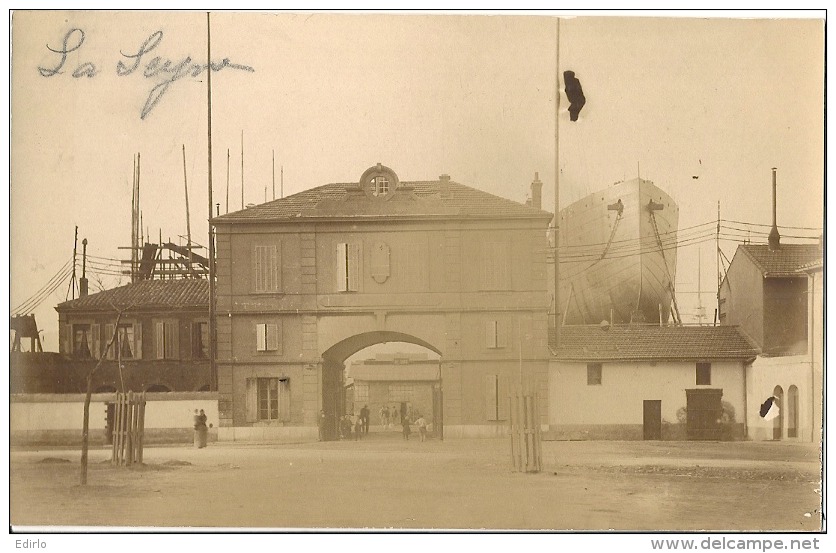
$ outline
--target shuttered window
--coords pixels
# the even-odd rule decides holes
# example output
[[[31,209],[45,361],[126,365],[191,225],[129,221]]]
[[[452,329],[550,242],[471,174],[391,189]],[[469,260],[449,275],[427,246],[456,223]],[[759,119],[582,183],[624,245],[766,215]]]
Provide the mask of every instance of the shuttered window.
[[[281,248],[280,244],[262,245],[257,245],[253,247],[253,291],[257,293],[281,292]]]
[[[157,359],[179,359],[179,324],[175,321],[157,321],[155,324],[155,350]]]
[[[281,353],[281,325],[277,323],[260,323],[255,325],[256,329],[256,351],[263,352],[276,352]]]
[[[247,422],[270,421],[290,422],[290,383],[288,378],[248,378],[246,402],[247,412]]]
[[[354,292],[359,291],[361,263],[361,249],[359,244],[337,243],[336,248],[336,281],[337,291],[342,292]]]
[[[138,323],[134,324],[127,323],[125,324],[119,324],[118,331],[114,342],[107,352],[107,359],[113,360],[121,357],[121,359],[142,359],[142,325]],[[105,335],[104,342],[106,346],[113,336],[114,330],[114,324],[107,324],[105,327]]]
[[[195,359],[208,359],[209,355],[209,326],[207,322],[194,322],[192,325],[192,357]]]

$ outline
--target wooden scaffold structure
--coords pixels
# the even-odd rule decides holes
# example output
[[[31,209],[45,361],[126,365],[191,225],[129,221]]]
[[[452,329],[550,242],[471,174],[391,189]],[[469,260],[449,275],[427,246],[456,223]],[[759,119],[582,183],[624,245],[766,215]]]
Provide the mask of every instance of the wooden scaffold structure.
[[[115,405],[115,414],[111,464],[119,466],[129,466],[143,463],[144,427],[146,399],[145,392],[135,393],[130,391],[126,393],[117,393]]]

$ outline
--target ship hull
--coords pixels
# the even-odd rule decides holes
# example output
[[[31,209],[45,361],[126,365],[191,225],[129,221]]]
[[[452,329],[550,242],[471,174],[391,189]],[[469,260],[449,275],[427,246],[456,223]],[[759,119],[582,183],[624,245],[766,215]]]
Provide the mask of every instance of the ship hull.
[[[590,195],[561,210],[559,216],[560,248],[560,312],[564,324],[591,324],[607,321],[615,323],[644,322],[667,323],[670,313],[676,268],[676,238],[678,222],[678,206],[669,196],[650,181],[634,179]]]

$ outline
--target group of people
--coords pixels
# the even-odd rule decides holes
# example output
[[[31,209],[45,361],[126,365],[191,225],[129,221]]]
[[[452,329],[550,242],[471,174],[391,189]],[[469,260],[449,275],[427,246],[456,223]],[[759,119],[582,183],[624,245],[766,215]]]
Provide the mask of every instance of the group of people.
[[[410,411],[399,412],[394,406],[390,412],[388,406],[383,406],[380,411],[381,423],[384,431],[390,429],[399,421],[402,427],[403,438],[408,441],[412,431],[412,423],[417,427],[421,442],[425,441],[427,437],[427,420],[419,413],[415,414],[417,418],[413,421]],[[367,404],[357,413],[343,415],[338,421],[339,438],[343,440],[358,440],[364,435],[368,435],[370,424],[370,411]],[[325,413],[321,410],[319,416],[320,440],[324,440]]]
[[[426,441],[427,435],[427,423],[425,418],[420,413],[416,413],[417,418],[414,422],[419,431],[420,441],[422,442]],[[412,422],[409,414],[405,414],[401,419],[403,438],[408,441],[411,433],[411,424]]]
[[[370,412],[367,405],[364,405],[359,414],[355,414],[351,415],[347,414],[342,417],[339,422],[340,439],[352,439],[359,440],[361,436],[369,434],[370,418]]]

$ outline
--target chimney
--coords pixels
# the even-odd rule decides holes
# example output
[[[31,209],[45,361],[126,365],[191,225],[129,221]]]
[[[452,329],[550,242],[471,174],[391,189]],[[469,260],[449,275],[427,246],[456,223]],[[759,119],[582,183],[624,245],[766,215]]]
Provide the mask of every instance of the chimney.
[[[768,238],[769,250],[775,250],[780,249],[780,235],[777,228],[777,168],[772,167],[772,209],[773,221],[772,228],[769,234]]]
[[[531,185],[531,192],[532,204],[534,208],[538,209],[542,209],[542,189],[543,183],[539,179],[539,172],[535,172],[535,178]]]
[[[439,175],[440,187],[440,194],[442,198],[448,198],[450,190],[449,191],[450,176],[446,174]]]
[[[86,297],[88,294],[88,280],[86,277],[86,249],[88,242],[85,237],[82,242],[83,248],[83,260],[82,275],[79,281],[79,297],[82,298]]]

